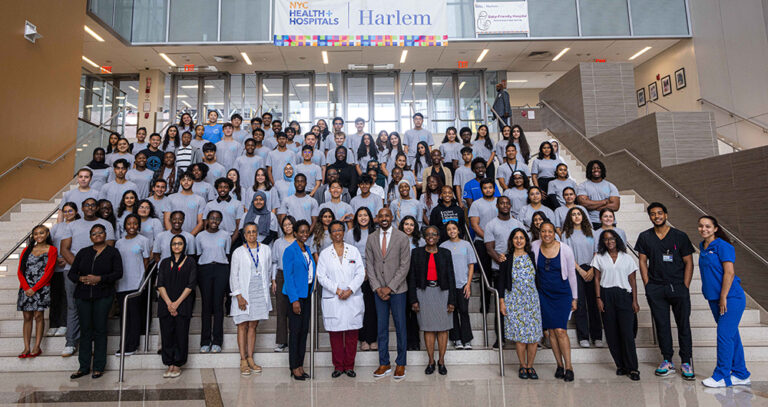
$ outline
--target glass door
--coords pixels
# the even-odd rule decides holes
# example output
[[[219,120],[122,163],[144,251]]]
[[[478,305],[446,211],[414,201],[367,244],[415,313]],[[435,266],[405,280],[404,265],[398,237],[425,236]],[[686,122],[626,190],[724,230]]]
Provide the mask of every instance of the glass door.
[[[283,128],[287,128],[290,122],[296,121],[301,125],[302,132],[306,132],[310,130],[313,115],[312,111],[313,107],[313,95],[314,91],[313,86],[314,78],[310,75],[293,75],[287,78],[287,85],[288,105],[286,123],[283,123]]]
[[[210,75],[171,75],[171,98],[170,109],[173,114],[170,122],[177,123],[183,113],[190,113],[195,123],[207,123],[207,112],[213,110],[219,114],[219,122],[229,121],[230,80],[230,76],[225,73]]]
[[[457,115],[454,88],[454,79],[452,74],[430,74],[429,81],[428,93],[430,102],[430,113],[431,119],[427,128],[434,133],[443,133],[447,127],[455,125]]]
[[[346,98],[345,113],[344,117],[345,121],[345,126],[344,131],[348,134],[356,133],[354,122],[357,118],[361,118],[365,120],[366,124],[369,124],[371,116],[369,109],[369,79],[367,73],[345,73],[345,90]]]
[[[459,74],[458,79],[459,127],[470,127],[474,133],[481,124],[484,123],[483,114],[481,85],[482,81],[478,75],[469,75]]]
[[[397,96],[396,87],[396,75],[393,73],[389,74],[377,74],[373,76],[373,101],[372,105],[373,115],[373,120],[368,127],[367,131],[375,135],[382,130],[389,132],[397,130],[398,114],[397,110],[398,104],[396,101]]]

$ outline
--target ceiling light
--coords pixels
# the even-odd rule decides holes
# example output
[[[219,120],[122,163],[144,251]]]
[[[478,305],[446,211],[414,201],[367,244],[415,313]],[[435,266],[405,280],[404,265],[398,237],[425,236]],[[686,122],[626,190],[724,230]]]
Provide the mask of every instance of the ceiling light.
[[[250,59],[246,53],[245,52],[241,52],[241,56],[242,56],[247,65],[252,65],[252,63]]]
[[[165,60],[168,64],[174,67],[178,66],[164,53],[159,53],[159,56]]]
[[[207,102],[206,105],[210,106],[223,105],[225,104],[222,102]],[[184,102],[186,101],[181,101]]]
[[[137,108],[137,106],[132,104],[133,103],[127,102],[126,101],[126,105],[133,108]]]
[[[86,25],[84,27],[85,32],[86,32],[95,39],[100,42],[104,42],[105,40],[90,28]]]
[[[329,83],[329,89],[332,93],[334,90],[334,88],[333,83]]]
[[[281,97],[284,95],[281,93],[267,93],[262,96],[269,97]]]
[[[98,87],[93,87],[92,90],[100,90],[100,88]]]
[[[182,86],[181,87],[181,88],[186,89],[197,89],[198,87],[198,85],[184,85]]]
[[[177,98],[181,99],[182,98],[186,98],[189,96],[185,95],[177,95]]]
[[[414,86],[425,86],[428,84],[425,82],[416,82],[415,81]]]
[[[204,85],[204,88],[208,89],[212,89],[215,87],[212,85]]]
[[[133,86],[129,86],[129,88],[135,92],[138,92],[138,89]]]
[[[117,96],[116,99],[120,100],[125,99],[125,96]]]
[[[86,62],[95,68],[99,68],[100,66],[85,56],[82,56],[82,60]]]
[[[466,81],[462,81],[459,86],[459,90],[460,90],[466,85]]]
[[[299,84],[294,84],[295,87],[309,87],[309,84],[307,83],[297,83]]]
[[[509,80],[506,82],[511,83],[527,83],[528,81],[529,80]]]
[[[262,87],[265,92],[269,92],[269,90],[264,83],[263,85],[262,83]]]
[[[322,59],[324,64],[329,64],[328,57],[327,51],[322,51]]]
[[[318,83],[314,85],[316,86],[314,87],[326,87],[329,85],[325,83]]]
[[[182,101],[183,104],[189,108],[193,107],[188,103],[189,102],[184,101]]]
[[[629,58],[629,60],[633,60],[640,56],[652,48],[651,46],[647,46]]]
[[[400,63],[402,64],[405,63],[407,57],[408,51],[407,49],[404,49],[402,52],[400,59]]]
[[[571,49],[567,47],[568,48],[565,48],[552,59],[552,61],[556,61],[558,60],[566,53]]]
[[[479,56],[476,61],[476,63],[481,63],[484,58],[489,51],[489,49],[483,49],[483,50]]]
[[[380,92],[374,92],[374,95],[383,96],[390,95],[394,95],[394,92],[389,92],[384,91]]]

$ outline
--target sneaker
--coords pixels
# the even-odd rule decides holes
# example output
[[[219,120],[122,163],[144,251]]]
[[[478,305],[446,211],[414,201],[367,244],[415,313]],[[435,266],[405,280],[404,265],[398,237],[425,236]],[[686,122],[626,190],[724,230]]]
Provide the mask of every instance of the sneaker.
[[[675,372],[675,368],[673,363],[667,360],[664,360],[655,371],[655,375],[664,377],[669,375],[670,374]]]
[[[129,351],[125,353],[125,356],[130,356],[135,354],[135,351]],[[121,355],[121,350],[117,350],[115,354],[116,357],[120,357]]]
[[[732,385],[736,386],[739,385],[746,386],[751,385],[751,381],[749,377],[748,377],[744,379],[737,378],[736,376],[731,375],[731,379]]]
[[[209,345],[205,345],[200,347],[200,353],[209,353],[211,350],[211,346]]]
[[[222,351],[222,349],[220,345],[212,345],[211,348],[211,353],[221,353]]]
[[[454,343],[454,347],[459,350],[464,349],[464,346],[460,340],[456,340]]]
[[[597,348],[601,348],[604,347],[604,342],[601,340],[595,340],[594,342],[594,346]]]
[[[273,348],[274,352],[283,352],[289,346],[286,344],[278,344]]]
[[[74,346],[65,346],[61,354],[62,357],[68,357],[72,356],[75,352],[76,350]]]
[[[582,348],[590,348],[590,342],[587,340],[580,340],[579,342],[579,346]]]
[[[682,363],[681,367],[683,379],[688,380],[695,380],[695,374],[692,366],[688,363]]]
[[[390,374],[392,372],[391,365],[380,365],[377,370],[373,372],[373,376],[377,378],[386,376]]]
[[[59,327],[56,331],[54,335],[55,336],[59,337],[64,336],[66,335],[67,329],[66,327]]]
[[[55,336],[55,334],[57,330],[57,328],[49,328],[46,333],[46,336],[52,337],[50,336]]]
[[[405,366],[401,366],[397,365],[395,369],[395,374],[394,372],[393,378],[396,380],[400,380],[405,378],[406,374],[406,370]]]
[[[472,346],[470,341],[469,343],[467,343],[463,344],[463,349],[466,350],[472,350]]]
[[[703,380],[702,383],[705,386],[711,388],[715,388],[726,387],[726,384],[724,379],[722,379],[718,381],[713,378],[714,377],[710,377],[708,378]]]

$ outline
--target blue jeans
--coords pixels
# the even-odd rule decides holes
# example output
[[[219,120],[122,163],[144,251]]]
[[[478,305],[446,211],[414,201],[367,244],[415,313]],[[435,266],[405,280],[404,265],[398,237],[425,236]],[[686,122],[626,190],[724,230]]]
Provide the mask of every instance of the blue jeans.
[[[381,298],[374,292],[377,318],[377,325],[378,337],[377,337],[380,365],[390,365],[389,347],[389,315],[391,311],[395,326],[397,345],[397,357],[395,363],[399,366],[406,366],[407,339],[406,324],[406,313],[407,293],[397,294],[390,294],[390,299],[385,301]]]
[[[731,386],[731,375],[741,379],[745,379],[749,377],[750,373],[747,369],[745,363],[744,352],[738,328],[741,319],[745,308],[745,297],[735,298],[729,297],[727,300],[727,312],[721,316],[719,310],[719,301],[715,300],[710,300],[709,305],[717,325],[717,364],[712,376],[714,380],[720,381],[724,379],[727,386]]]

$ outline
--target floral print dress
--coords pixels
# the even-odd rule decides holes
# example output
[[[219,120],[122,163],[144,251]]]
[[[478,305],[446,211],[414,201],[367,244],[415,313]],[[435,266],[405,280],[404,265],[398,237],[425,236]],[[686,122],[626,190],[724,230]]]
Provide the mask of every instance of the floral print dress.
[[[36,292],[31,297],[26,295],[23,289],[19,289],[17,304],[17,311],[45,311],[51,304],[50,286],[46,285]],[[33,287],[44,275],[48,257],[47,253],[37,256],[30,253],[27,259],[26,269],[24,275],[29,286]]]
[[[536,272],[532,262],[528,255],[514,257],[512,268],[512,290],[505,290],[504,299],[507,314],[504,318],[505,338],[520,343],[537,343],[542,335],[542,328],[539,298],[535,283]]]

